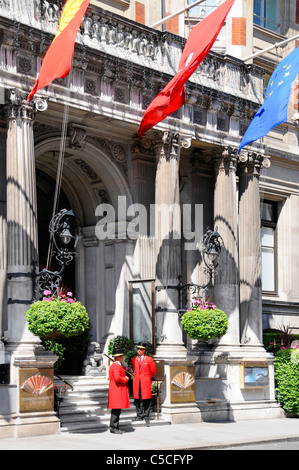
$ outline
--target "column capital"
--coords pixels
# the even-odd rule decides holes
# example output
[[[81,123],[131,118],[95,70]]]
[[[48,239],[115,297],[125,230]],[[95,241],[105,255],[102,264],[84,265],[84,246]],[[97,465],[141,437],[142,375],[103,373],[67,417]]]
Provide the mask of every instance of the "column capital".
[[[238,159],[238,152],[237,148],[233,148],[229,146],[222,146],[214,153],[213,158],[216,172],[217,171],[236,171]]]
[[[172,131],[157,131],[152,134],[146,138],[135,139],[133,142],[133,151],[137,152],[145,150],[149,151],[149,148],[153,150],[158,159],[162,155],[168,159],[177,157],[181,148],[189,148],[191,145],[191,136],[183,135],[179,133]]]
[[[13,119],[20,118],[26,120],[34,120],[36,111],[45,111],[47,108],[47,100],[42,98],[35,97],[29,102],[27,102],[27,94],[22,90],[15,88],[11,89],[5,89],[5,111],[7,119]]]
[[[270,157],[265,155],[254,152],[248,152],[241,152],[239,159],[239,166],[238,164],[239,175],[255,176],[259,177],[261,168],[268,168],[271,166]]]

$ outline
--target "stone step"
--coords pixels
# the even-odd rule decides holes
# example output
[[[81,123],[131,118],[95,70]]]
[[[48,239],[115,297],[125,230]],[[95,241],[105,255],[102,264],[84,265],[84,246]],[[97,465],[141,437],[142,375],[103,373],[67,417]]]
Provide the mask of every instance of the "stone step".
[[[59,406],[59,416],[61,424],[61,432],[67,432],[71,433],[80,432],[95,432],[102,431],[109,428],[111,410],[107,408],[108,389],[109,383],[104,376],[95,377],[91,376],[63,376],[60,378],[55,378],[55,386],[65,386],[65,381],[73,387],[71,389],[68,385],[66,393],[61,393],[62,400]],[[120,418],[120,426],[124,427],[128,426],[132,427],[146,426],[146,422],[133,422],[136,415],[133,397],[130,398],[131,408],[127,409],[123,409]],[[157,421],[155,412],[152,412],[150,425],[165,424],[171,424],[169,420],[164,420],[161,415]]]

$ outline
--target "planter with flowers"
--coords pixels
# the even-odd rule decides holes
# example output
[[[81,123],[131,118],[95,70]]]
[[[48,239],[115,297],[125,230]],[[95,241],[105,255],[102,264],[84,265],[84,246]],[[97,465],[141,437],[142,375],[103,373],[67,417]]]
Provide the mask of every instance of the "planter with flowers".
[[[182,325],[188,336],[192,339],[204,341],[208,341],[213,338],[220,338],[227,332],[228,326],[228,319],[225,313],[221,310],[213,303],[208,301],[194,300],[192,303],[192,308],[182,315]]]
[[[54,296],[50,291],[46,290],[43,293],[43,299],[32,303],[29,309],[26,313],[26,319],[28,323],[28,329],[35,335],[40,337],[45,348],[52,351],[60,357],[55,366],[55,371],[73,373],[75,371],[65,371],[62,367],[66,360],[80,362],[85,357],[89,339],[88,335],[89,323],[89,317],[85,307],[80,302],[73,298],[72,292],[59,289],[58,296]],[[81,364],[78,364],[78,370],[81,370]]]

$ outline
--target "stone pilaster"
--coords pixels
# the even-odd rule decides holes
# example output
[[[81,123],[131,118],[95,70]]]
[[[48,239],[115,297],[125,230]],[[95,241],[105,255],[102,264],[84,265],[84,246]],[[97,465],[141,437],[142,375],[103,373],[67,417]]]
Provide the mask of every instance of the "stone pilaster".
[[[35,114],[35,106],[34,102],[28,104],[22,92],[15,90],[7,90],[6,97],[7,127],[6,154],[7,222],[7,289],[8,343],[6,347],[6,352],[10,357],[10,383],[17,386],[17,393],[12,407],[16,412],[17,419],[16,436],[57,433],[59,426],[59,421],[54,412],[53,366],[58,357],[53,355],[52,351],[45,351],[41,345],[39,338],[29,332],[25,316],[33,297],[32,268],[32,261],[38,258],[37,207],[33,128],[33,122]],[[49,394],[47,404],[36,399],[33,394],[25,399],[22,394],[22,388],[27,378],[41,374],[53,382]]]
[[[181,137],[177,134],[165,132],[161,140],[157,140],[157,160],[155,197],[156,211],[156,221],[155,225],[157,241],[156,262],[156,313],[157,335],[157,346],[156,355],[162,358],[181,359],[186,357],[186,351],[182,339],[182,331],[178,316],[178,277],[181,273],[181,216],[179,194],[179,168]]]
[[[239,336],[239,277],[238,254],[237,204],[237,191],[236,176],[237,158],[236,151],[224,146],[215,158],[215,180],[214,203],[214,230],[218,231],[224,242],[221,253],[220,258],[215,277],[214,294],[214,298],[215,304],[227,314],[229,321],[229,326],[228,331],[225,336],[220,339],[220,345],[230,347],[240,345]]]
[[[33,298],[32,269],[32,261],[38,259],[37,207],[35,165],[33,131],[33,124],[35,113],[35,103],[27,103],[24,95],[16,90],[8,90],[6,96],[7,126],[7,140],[6,144],[7,162],[6,171],[7,189],[7,290],[8,304],[7,308],[8,322],[8,341],[7,350],[11,356],[11,382],[18,383],[17,369],[33,363],[42,364],[46,367],[52,367],[57,358],[40,346],[40,339],[29,332],[25,315]]]
[[[241,344],[250,347],[262,347],[262,297],[261,274],[261,233],[259,181],[261,167],[269,167],[270,163],[269,159],[259,154],[247,152],[241,154],[238,172],[239,174],[239,252],[240,274],[240,311],[241,333]]]
[[[25,317],[25,313],[32,299],[32,279],[30,275],[32,267],[32,261],[37,259],[37,210],[33,132],[34,107],[26,102],[22,96],[12,89],[8,93],[7,116],[7,241],[8,301],[8,338],[10,349],[14,351],[20,347],[39,341],[28,332]]]
[[[5,139],[6,137],[5,132],[1,132],[0,135],[0,336],[7,328],[7,304],[6,289],[7,267],[7,235],[6,212],[6,144]]]

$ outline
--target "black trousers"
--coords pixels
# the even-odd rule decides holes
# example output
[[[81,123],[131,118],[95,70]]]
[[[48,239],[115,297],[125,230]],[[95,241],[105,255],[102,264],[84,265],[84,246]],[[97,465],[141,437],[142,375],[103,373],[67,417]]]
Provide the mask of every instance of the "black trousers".
[[[151,400],[152,399],[142,399],[141,396],[141,389],[139,384],[139,397],[138,399],[134,399],[134,403],[136,408],[137,417],[141,419],[149,419],[150,414]]]
[[[110,429],[119,429],[119,420],[121,412],[121,409],[111,409],[110,425]]]

